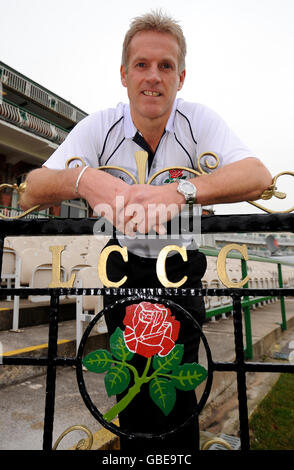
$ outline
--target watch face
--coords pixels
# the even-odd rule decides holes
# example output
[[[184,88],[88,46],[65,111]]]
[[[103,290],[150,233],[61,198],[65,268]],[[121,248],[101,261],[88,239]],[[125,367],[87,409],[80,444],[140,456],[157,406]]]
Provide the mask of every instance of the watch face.
[[[194,188],[193,188],[192,184],[188,182],[184,182],[181,186],[184,191],[188,191],[189,192],[193,191]]]
[[[194,195],[196,191],[196,189],[192,182],[182,180],[181,185],[181,190],[185,192],[186,193]]]
[[[191,204],[195,203],[196,199],[196,194],[197,190],[194,184],[188,181],[180,180],[178,187],[178,191],[183,194],[185,198],[187,203]]]

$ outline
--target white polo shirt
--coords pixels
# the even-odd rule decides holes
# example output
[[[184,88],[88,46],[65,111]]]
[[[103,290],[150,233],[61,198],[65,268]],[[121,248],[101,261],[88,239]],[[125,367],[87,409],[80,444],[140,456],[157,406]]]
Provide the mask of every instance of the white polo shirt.
[[[181,99],[176,99],[164,133],[154,154],[150,151],[146,170],[145,183],[155,173],[164,168],[182,166],[197,170],[197,159],[203,152],[212,152],[218,155],[219,161],[219,167],[245,158],[254,156],[253,152],[240,141],[220,116],[209,108],[201,104],[187,102]],[[137,166],[134,156],[136,151],[145,149],[142,139],[133,123],[128,104],[119,103],[117,107],[96,112],[88,116],[78,123],[70,133],[65,140],[44,164],[47,168],[56,169],[64,169],[68,159],[75,156],[84,160],[85,164],[95,168],[106,165],[119,166],[129,171],[138,180]],[[160,248],[166,244],[172,244],[171,239],[167,240],[133,239],[128,238],[120,239],[120,243],[139,256],[156,257]],[[151,184],[160,185],[176,181],[177,174],[167,171],[156,177]],[[127,184],[133,184],[132,179],[124,172],[110,168],[109,173],[124,180]],[[179,245],[188,245],[191,241],[186,238],[174,242]],[[196,177],[192,173],[183,171],[179,177],[186,178]],[[210,164],[216,163],[214,159],[209,157]],[[202,168],[209,172],[202,161]],[[70,166],[74,166],[78,161],[73,161]]]

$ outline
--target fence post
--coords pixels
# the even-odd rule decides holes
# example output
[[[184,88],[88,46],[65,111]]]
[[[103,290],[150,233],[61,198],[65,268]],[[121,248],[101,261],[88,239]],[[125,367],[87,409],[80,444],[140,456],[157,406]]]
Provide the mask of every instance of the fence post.
[[[2,266],[3,257],[4,247],[4,236],[1,235],[0,238],[0,278],[1,280]]]
[[[253,357],[252,337],[251,320],[250,306],[248,305],[243,308],[244,313],[245,331],[246,337],[245,358],[248,359],[252,359]],[[241,266],[242,278],[244,279],[247,275],[247,264],[246,260],[242,258],[241,261]],[[244,296],[244,301],[248,301],[249,300],[249,296]],[[248,288],[248,283],[247,283],[242,287],[247,288]]]
[[[47,451],[52,449],[53,427],[54,418],[55,400],[56,376],[56,367],[57,347],[58,331],[59,309],[59,294],[54,290],[51,295],[49,325],[48,354],[48,360],[46,382],[45,416],[44,419],[43,442],[43,450]]]
[[[233,310],[234,332],[235,347],[237,368],[236,370],[237,376],[237,387],[238,393],[239,415],[240,431],[241,447],[241,451],[246,451],[250,450],[249,422],[248,421],[248,409],[246,389],[246,385],[245,358],[243,341],[242,314],[242,305],[241,298],[234,295],[233,298]]]
[[[280,302],[282,319],[282,323],[280,324],[283,331],[286,330],[287,330],[287,325],[286,316],[285,303],[284,296],[280,296]],[[283,281],[282,272],[282,268],[280,263],[278,263],[278,277],[279,287],[282,288],[283,288]]]

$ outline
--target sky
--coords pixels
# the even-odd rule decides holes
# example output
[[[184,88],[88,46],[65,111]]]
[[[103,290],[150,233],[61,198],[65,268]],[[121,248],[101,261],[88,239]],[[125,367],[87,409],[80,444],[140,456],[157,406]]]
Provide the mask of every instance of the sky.
[[[178,21],[183,28],[187,43],[186,74],[185,84],[178,96],[188,101],[197,102],[207,105],[221,115],[240,138],[266,164],[273,176],[286,171],[294,171],[293,159],[294,155],[294,0],[149,0],[146,5],[136,0],[108,0],[104,2],[96,0],[52,0],[45,2],[38,0],[0,0],[0,60],[88,113],[114,106],[119,102],[127,102],[127,94],[120,81],[121,48],[124,36],[133,18],[151,10],[160,8]],[[294,206],[294,176],[281,176],[277,182],[278,190],[288,194],[285,200],[274,199],[264,202],[263,206],[276,211],[285,211]],[[215,213],[260,213],[259,209],[247,203],[215,206]]]

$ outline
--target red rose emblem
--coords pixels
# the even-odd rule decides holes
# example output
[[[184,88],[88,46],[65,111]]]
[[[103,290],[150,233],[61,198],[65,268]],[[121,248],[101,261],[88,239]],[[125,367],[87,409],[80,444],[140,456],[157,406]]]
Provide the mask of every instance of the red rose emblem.
[[[171,169],[170,171],[169,169],[169,174],[172,179],[176,179],[177,178],[182,177],[183,173],[183,170],[177,169]]]
[[[153,304],[149,302],[142,302],[138,304],[132,304],[126,308],[126,314],[123,322],[126,327],[124,331],[124,338],[127,348],[131,351],[139,354],[147,358],[151,357],[156,354],[160,356],[166,356],[173,348],[178,337],[180,326],[180,322],[175,319],[168,308],[161,304]]]

